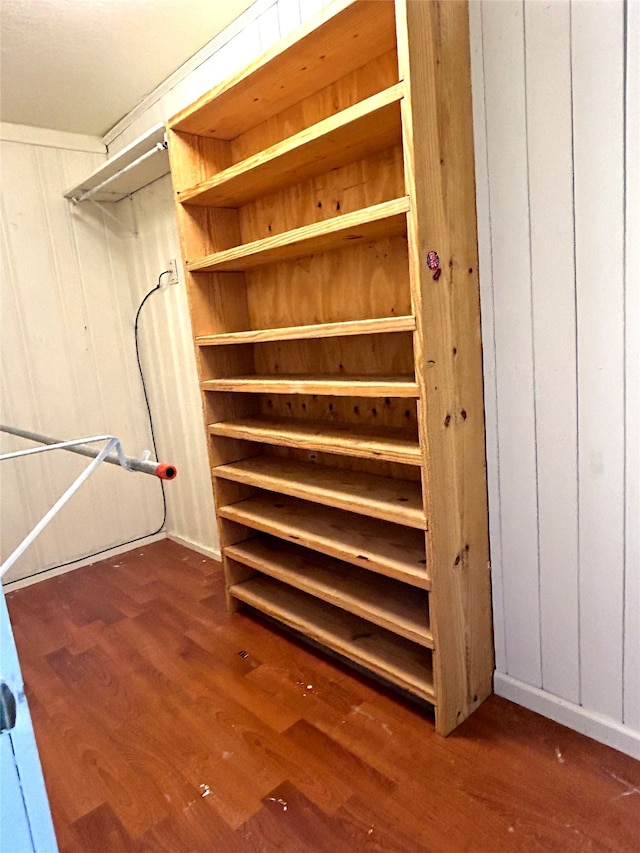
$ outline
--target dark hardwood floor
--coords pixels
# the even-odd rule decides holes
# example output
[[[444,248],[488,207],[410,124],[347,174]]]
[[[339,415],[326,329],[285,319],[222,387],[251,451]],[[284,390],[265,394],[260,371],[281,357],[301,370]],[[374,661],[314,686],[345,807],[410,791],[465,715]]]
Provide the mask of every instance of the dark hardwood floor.
[[[61,853],[241,853],[279,852],[348,853],[447,851],[559,851],[637,851],[640,847],[640,763],[497,697],[491,698],[447,740],[436,735],[427,709],[415,707],[245,614],[226,615],[220,566],[167,540],[7,595]]]

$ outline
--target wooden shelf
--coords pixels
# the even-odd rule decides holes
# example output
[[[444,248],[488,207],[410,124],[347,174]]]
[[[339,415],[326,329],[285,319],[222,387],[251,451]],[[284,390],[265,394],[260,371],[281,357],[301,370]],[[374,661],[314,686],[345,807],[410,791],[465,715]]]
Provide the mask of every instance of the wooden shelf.
[[[388,317],[329,323],[321,323],[309,325],[257,330],[239,331],[206,336],[197,336],[195,340],[199,347],[290,340],[312,339],[398,332],[415,330],[416,326],[415,316]]]
[[[322,10],[314,20],[297,28],[257,60],[213,89],[172,119],[169,126],[175,131],[230,140],[292,105],[297,103],[366,63],[394,49],[396,44],[393,4],[384,4],[372,15],[369,2],[362,0],[353,4],[339,1]]]
[[[204,206],[235,207],[256,197],[296,183],[401,143],[401,123],[399,103],[403,93],[403,84],[397,84],[290,137],[222,171],[192,188],[178,193],[180,203]]]
[[[319,509],[315,504],[276,494],[265,493],[218,509],[221,517],[325,554],[425,589],[430,587],[425,554],[425,534],[421,531],[331,508]]]
[[[422,503],[421,486],[419,482],[394,479],[340,468],[335,468],[273,456],[257,456],[213,468],[213,475],[249,485],[372,517],[424,530],[427,525]]]
[[[448,735],[491,693],[493,662],[483,419],[476,218],[467,3],[333,0],[315,18],[169,121],[167,133],[177,214],[211,457],[229,608],[245,603],[432,703],[437,683],[436,730]],[[427,261],[431,251],[441,259],[437,283]]]
[[[257,577],[230,587],[229,591],[232,596],[318,642],[393,683],[434,704],[435,698],[430,652],[347,612],[338,609],[268,577]]]
[[[406,214],[410,207],[408,197],[403,197],[285,232],[264,239],[244,244],[212,254],[197,260],[186,260],[186,268],[191,272],[242,271],[258,266],[342,247],[354,240],[372,240],[404,233],[406,229]]]
[[[419,394],[417,383],[408,377],[380,377],[358,376],[346,377],[342,374],[317,376],[311,376],[306,374],[276,375],[253,375],[221,378],[202,381],[201,386],[203,390],[231,392],[320,395],[336,396],[417,398]]]
[[[417,466],[422,465],[422,457],[417,438],[404,431],[372,427],[354,426],[338,426],[318,421],[285,420],[260,416],[255,416],[210,424],[207,429],[211,435],[258,442],[275,445],[399,463]]]
[[[228,547],[223,550],[226,556],[336,606],[423,646],[433,649],[433,637],[429,627],[428,608],[428,593],[376,574],[340,562],[333,559],[284,542],[276,542],[263,535]]]

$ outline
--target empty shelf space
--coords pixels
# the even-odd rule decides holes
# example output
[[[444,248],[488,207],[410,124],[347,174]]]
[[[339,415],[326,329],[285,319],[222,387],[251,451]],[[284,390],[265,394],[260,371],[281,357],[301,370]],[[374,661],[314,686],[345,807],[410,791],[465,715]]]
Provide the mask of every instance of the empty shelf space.
[[[204,390],[231,392],[289,394],[371,397],[392,397],[415,398],[419,396],[418,384],[410,377],[387,377],[330,375],[310,376],[305,374],[279,375],[253,375],[221,378],[202,381],[201,386]]]
[[[273,456],[258,456],[219,466],[212,470],[215,476],[299,498],[424,530],[427,526],[422,503],[421,486],[419,482],[394,479],[341,468],[335,468]]]
[[[391,147],[401,142],[401,125],[399,103],[403,93],[403,84],[397,84],[294,135],[222,171],[192,188],[178,193],[180,203],[207,206],[231,207],[243,204],[249,200],[330,170]]]
[[[313,552],[285,542],[259,536],[224,549],[225,555],[239,562],[374,623],[390,631],[429,648],[433,648],[433,637],[429,627],[429,609],[427,592]]]
[[[361,665],[408,691],[434,703],[435,699],[430,652],[358,617],[318,600],[268,577],[261,576],[232,586],[229,591],[232,596]]]
[[[277,494],[265,493],[218,509],[219,516],[251,528],[306,547],[427,590],[430,586],[425,555],[425,532],[327,507],[320,508],[315,504]]]
[[[198,347],[289,340],[311,339],[400,332],[416,330],[415,316],[400,316],[316,324],[268,329],[233,332],[204,336],[197,336],[195,340]]]
[[[406,229],[406,214],[410,207],[408,197],[402,197],[286,232],[218,252],[197,260],[186,260],[186,267],[190,272],[205,271],[242,271],[257,266],[343,247],[353,240],[376,239],[404,233]]]
[[[211,435],[304,449],[400,463],[419,466],[422,460],[417,438],[397,430],[357,426],[339,426],[317,421],[283,420],[261,416],[255,416],[210,424],[208,430]]]
[[[182,132],[231,140],[248,130],[386,53],[396,46],[394,4],[383,4],[373,16],[368,1],[347,4],[331,4],[277,43],[259,58],[200,98],[196,103],[183,110],[171,120],[169,127]]]

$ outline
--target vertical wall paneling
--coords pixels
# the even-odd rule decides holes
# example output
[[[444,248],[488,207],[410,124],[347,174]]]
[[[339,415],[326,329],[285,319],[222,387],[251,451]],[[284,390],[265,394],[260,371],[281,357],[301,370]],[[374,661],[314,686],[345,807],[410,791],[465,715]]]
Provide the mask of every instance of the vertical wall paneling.
[[[150,445],[141,392],[136,382],[134,344],[124,330],[131,304],[124,263],[99,214],[79,216],[62,197],[63,190],[102,163],[103,155],[48,143],[42,130],[30,141],[28,129],[18,132],[15,127],[3,132],[2,243],[2,420],[20,427],[62,437],[112,433],[122,438],[126,452],[136,455]],[[8,579],[27,577],[37,572],[153,532],[163,521],[158,482],[150,478],[102,465],[15,566]],[[39,457],[2,462],[2,554],[9,554],[87,464],[82,458],[62,453],[49,453]],[[24,447],[26,442],[2,436],[2,448]]]
[[[531,280],[523,22],[523,4],[514,0],[483,4],[483,40],[488,172],[491,184],[491,226],[497,397],[499,401],[500,503],[502,510],[502,566],[518,566],[517,572],[503,571],[504,620],[507,637],[507,670],[510,675],[536,686],[541,686],[535,415],[533,347],[531,316]]]
[[[625,246],[625,342],[626,356],[625,375],[626,409],[625,441],[626,451],[625,491],[626,507],[625,540],[625,605],[624,622],[623,719],[625,724],[640,732],[640,388],[640,3],[634,2],[625,6],[627,16],[625,182],[626,201]]]
[[[167,277],[162,278],[162,287],[147,300],[140,316],[139,329],[141,360],[147,384],[159,455],[168,459],[178,467],[178,477],[166,486],[168,534],[201,550],[217,554],[218,548],[205,438],[201,425],[201,406],[185,289],[182,280],[178,285],[167,286]],[[170,178],[166,176],[132,196],[139,237],[122,243],[130,276],[134,305],[138,305],[146,293],[155,285],[169,258],[179,258],[179,252]]]
[[[470,5],[485,387],[497,692],[640,758],[640,509],[639,502],[640,448],[640,4],[575,0],[499,2],[484,0]]]
[[[300,5],[298,0],[279,0],[277,5],[278,9],[279,26],[281,38],[289,34],[296,26],[300,24]]]
[[[526,74],[527,138],[529,182],[533,329],[535,360],[535,399],[537,440],[538,518],[540,558],[540,627],[542,650],[542,685],[545,690],[575,703],[580,701],[578,603],[577,436],[575,297],[570,39],[570,1],[558,0],[552,3],[527,3],[524,7]]]
[[[492,265],[492,241],[490,211],[490,189],[487,162],[488,155],[485,98],[483,38],[483,4],[474,1],[469,8],[475,158],[476,162],[476,203],[477,209],[480,291],[483,335],[483,359],[485,410],[485,428],[489,509],[491,576],[494,612],[504,614],[504,601],[502,568],[501,517],[499,478],[498,407],[496,388],[495,316]],[[507,661],[506,636],[504,619],[494,620],[494,644],[496,667],[499,671],[506,671]]]
[[[624,471],[624,351],[623,248],[624,222],[623,152],[623,27],[624,3],[617,0],[605,3],[579,2],[572,4],[573,125],[574,129],[578,351],[579,516],[581,652],[581,698],[584,705],[615,719],[622,720],[622,687]],[[599,120],[604,108],[606,121]]]

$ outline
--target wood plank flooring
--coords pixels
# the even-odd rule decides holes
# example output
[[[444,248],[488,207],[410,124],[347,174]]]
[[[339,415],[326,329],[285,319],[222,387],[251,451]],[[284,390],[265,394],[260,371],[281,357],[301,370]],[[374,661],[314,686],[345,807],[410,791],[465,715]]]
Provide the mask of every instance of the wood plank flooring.
[[[407,703],[246,614],[226,614],[220,566],[167,540],[7,595],[61,853],[391,853],[535,851],[637,851],[640,843],[640,763],[497,697],[492,697],[447,740],[436,736],[428,710]]]

